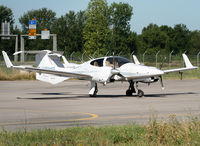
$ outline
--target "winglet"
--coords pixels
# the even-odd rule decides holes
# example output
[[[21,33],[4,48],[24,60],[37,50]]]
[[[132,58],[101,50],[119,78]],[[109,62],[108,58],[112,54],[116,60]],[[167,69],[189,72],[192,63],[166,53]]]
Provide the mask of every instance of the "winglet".
[[[140,63],[135,55],[133,55],[133,59],[135,63],[135,64],[139,65]]]
[[[10,60],[6,52],[4,51],[2,51],[2,52],[4,59],[4,60],[6,64],[7,68],[11,68],[13,65]]]
[[[189,60],[186,54],[182,54],[186,67],[186,68],[190,68],[193,67],[193,66]]]

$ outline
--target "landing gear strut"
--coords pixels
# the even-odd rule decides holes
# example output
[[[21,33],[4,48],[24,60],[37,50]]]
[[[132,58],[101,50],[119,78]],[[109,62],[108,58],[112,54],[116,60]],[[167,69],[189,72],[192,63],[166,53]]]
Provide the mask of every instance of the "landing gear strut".
[[[92,81],[91,82],[91,87],[89,92],[89,96],[92,97],[96,97],[97,91],[98,93],[97,83]]]
[[[129,85],[130,83],[128,90],[126,92],[127,97],[128,96],[132,96],[133,93],[136,93],[136,91],[134,85],[135,81],[134,83],[131,79],[131,81],[129,81]],[[138,97],[143,97],[144,96],[144,92],[142,90],[138,89],[138,82],[136,82],[136,88],[138,92],[137,92]]]
[[[129,85],[130,83],[128,90],[126,92],[127,97],[128,96],[132,96],[133,93],[136,93],[134,85],[134,83],[131,79],[131,81],[129,81]]]

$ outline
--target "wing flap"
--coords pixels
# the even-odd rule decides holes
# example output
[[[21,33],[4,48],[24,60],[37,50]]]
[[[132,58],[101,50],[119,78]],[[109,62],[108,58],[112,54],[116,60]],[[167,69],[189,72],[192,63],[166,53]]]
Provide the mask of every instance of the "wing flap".
[[[42,73],[55,75],[64,77],[68,77],[82,79],[91,79],[92,77],[92,76],[84,74],[71,72],[60,71],[56,70],[44,69],[31,67],[19,66],[13,66],[12,68],[23,70],[27,70],[25,71],[40,73],[40,74]]]

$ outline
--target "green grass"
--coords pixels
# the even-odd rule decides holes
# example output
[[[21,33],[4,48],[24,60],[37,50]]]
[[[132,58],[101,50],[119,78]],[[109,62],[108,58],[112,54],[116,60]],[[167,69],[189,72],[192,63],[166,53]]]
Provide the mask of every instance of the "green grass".
[[[90,126],[86,127],[76,127],[68,128],[60,130],[50,129],[30,131],[6,132],[8,131],[4,130],[0,133],[0,145],[61,145],[135,145],[142,146],[142,145],[146,146],[153,145],[151,146],[158,145],[200,145],[200,122],[196,117],[188,122],[179,122],[173,115],[169,121],[163,121],[159,122],[155,120],[150,121],[148,124],[143,126],[139,125],[131,124],[120,126],[114,126],[94,127]]]
[[[182,77],[184,78],[182,79],[200,79],[200,69],[197,69],[193,70],[183,71]],[[166,79],[180,79],[181,77],[180,73],[176,72],[172,73],[170,73],[163,75],[163,78]]]
[[[4,66],[1,66],[0,69],[0,80],[34,80],[36,79],[35,74],[36,73],[21,72],[18,70],[13,69],[9,69]]]

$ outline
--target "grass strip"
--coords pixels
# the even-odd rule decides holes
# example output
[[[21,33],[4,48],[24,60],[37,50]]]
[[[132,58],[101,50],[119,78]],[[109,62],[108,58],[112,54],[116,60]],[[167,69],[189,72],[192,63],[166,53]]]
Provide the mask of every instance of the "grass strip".
[[[136,145],[140,146],[159,145],[200,145],[200,121],[196,118],[194,118],[188,122],[179,122],[175,117],[171,117],[170,121],[163,121],[159,122],[155,120],[150,121],[148,124],[144,125],[129,124],[121,126],[114,126],[94,127],[90,126],[86,127],[75,127],[58,130],[52,129],[29,131],[7,132],[4,128],[0,135],[0,145],[61,145]]]

